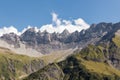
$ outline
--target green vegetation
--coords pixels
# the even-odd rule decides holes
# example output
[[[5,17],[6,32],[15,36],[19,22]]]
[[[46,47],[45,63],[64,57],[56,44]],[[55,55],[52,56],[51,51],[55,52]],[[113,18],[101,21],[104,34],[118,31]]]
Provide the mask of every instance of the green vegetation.
[[[115,36],[112,40],[120,49],[120,36],[116,35]]]
[[[109,55],[113,54],[110,52],[112,51],[116,52],[115,51],[117,48],[113,45],[115,44],[111,43],[106,47],[106,46],[97,45],[99,46],[90,45],[87,47],[83,49],[79,52],[73,55],[68,57],[66,60],[59,62],[56,64],[54,64],[58,67],[57,68],[53,68],[53,65],[49,65],[42,69],[34,73],[33,73],[30,75],[25,79],[23,80],[32,80],[36,79],[41,80],[56,80],[56,78],[51,78],[50,75],[55,76],[57,76],[57,80],[120,80],[120,71],[116,69],[109,65],[109,64],[106,60],[106,53],[108,57]],[[60,71],[58,73],[54,72],[54,70]],[[43,73],[45,73],[44,77],[43,74]],[[52,70],[53,73],[51,73]],[[59,74],[61,73],[62,75]],[[51,71],[49,71],[50,69]],[[113,48],[115,49],[112,49]]]
[[[120,78],[120,71],[116,69],[111,67],[107,64],[102,62],[97,62],[89,60],[82,59],[77,53],[77,57],[76,55],[74,55],[68,58],[64,61],[57,64],[62,68],[62,69],[65,75],[64,80],[119,80]]]
[[[39,69],[44,66],[44,64],[43,60],[41,60],[38,58],[30,57],[16,54],[8,49],[2,48],[0,48],[0,80],[11,80],[13,79],[18,80],[23,77],[33,72],[34,71],[38,70]]]
[[[23,80],[63,80],[64,75],[62,71],[56,63],[52,63],[54,64],[49,64],[49,66],[47,66],[40,70],[32,74],[31,74],[26,78]]]
[[[100,46],[88,45],[89,46],[81,50],[79,54],[80,54],[82,58],[89,60],[99,61],[103,61],[105,59],[103,51],[104,48]]]
[[[89,71],[98,73],[106,75],[112,75],[117,74],[115,75],[120,76],[120,71],[112,67],[111,67],[107,64],[100,62],[86,61],[82,62],[83,66],[84,64],[85,66]]]
[[[61,56],[56,54],[57,57],[55,59],[54,55],[55,56],[54,54],[42,57],[43,61],[44,59],[48,65],[37,71],[36,72],[33,71],[38,70],[38,65],[34,64],[37,62],[38,64],[41,60],[39,59],[31,58],[27,56],[19,55],[14,54],[8,51],[9,54],[5,54],[3,51],[0,55],[0,64],[3,64],[1,65],[0,65],[1,71],[0,69],[1,79],[3,75],[6,79],[9,79],[14,78],[18,80],[19,77],[23,75],[30,74],[28,73],[33,72],[33,73],[24,79],[22,80],[120,80],[120,74],[119,67],[117,61],[120,61],[120,38],[119,36],[115,36],[112,40],[104,42],[104,41],[98,45],[89,45],[85,48],[78,52],[68,57],[65,60],[58,62],[57,58],[58,59],[63,57]],[[32,65],[33,65],[32,71],[30,70],[29,72],[29,69],[32,69],[28,67]],[[55,61],[57,62],[55,63],[53,63],[49,64],[48,63],[52,62]],[[111,64],[115,63],[114,64],[114,65]],[[115,61],[116,63],[113,62]],[[48,58],[49,56],[49,60]],[[116,69],[117,67],[118,69]],[[52,59],[54,60],[51,60]],[[27,67],[24,67],[25,66]]]

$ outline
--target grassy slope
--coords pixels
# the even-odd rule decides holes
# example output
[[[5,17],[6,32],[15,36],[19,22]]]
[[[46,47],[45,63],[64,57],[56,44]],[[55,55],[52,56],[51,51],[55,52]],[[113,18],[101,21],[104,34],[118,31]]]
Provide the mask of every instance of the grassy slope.
[[[41,59],[43,59],[46,63],[47,64],[55,62],[59,62],[65,59],[67,56],[72,54],[74,50],[75,49],[71,49],[67,50],[61,50],[52,52],[49,54],[42,56]]]
[[[108,65],[107,63],[94,61],[94,58],[96,58],[93,54],[91,59],[89,56],[89,60],[87,60],[83,58],[89,54],[83,55],[81,53],[77,53],[74,55],[70,56],[65,60],[58,63],[59,68],[60,67],[64,74],[64,78],[63,80],[119,80],[120,78],[120,71]],[[59,73],[53,73],[47,72],[45,71],[49,71],[50,67],[51,69],[52,67],[53,66],[49,65],[44,68],[40,70],[39,71],[32,74],[28,76],[25,80],[40,79],[38,78],[45,80],[46,80],[45,76],[48,76],[47,80],[52,80],[48,77],[51,77],[47,74],[55,75],[53,76],[58,75],[58,77],[59,77],[63,78],[63,76],[59,75],[57,74]],[[46,75],[42,76],[43,75],[40,75],[44,73],[46,73]],[[94,54],[97,56],[99,56],[96,53]],[[94,48],[93,45],[92,48]],[[97,51],[96,49],[95,53]],[[105,57],[100,57],[103,58]],[[56,79],[51,79],[54,80]],[[58,80],[60,80],[59,78]],[[91,52],[91,49],[90,50]]]
[[[98,62],[89,61],[85,61],[81,64],[85,65],[86,69],[90,70],[89,71],[98,73],[106,75],[112,75],[117,74],[115,75],[120,76],[120,71],[114,68],[109,66],[109,65],[106,64],[101,62],[102,63]]]
[[[82,58],[80,54],[76,54],[76,55],[71,56],[64,61],[58,64],[62,69],[65,74],[64,80],[119,80],[120,78],[120,71],[110,66],[106,63],[102,62],[98,62],[90,60],[86,60]]]
[[[82,58],[80,54],[76,54],[75,56],[74,54],[74,58],[80,63],[78,64],[84,65],[84,66],[88,71],[97,73],[107,75],[114,75],[114,74],[118,76],[120,76],[120,71],[112,67],[108,64],[103,62],[99,62],[90,60],[86,60]]]
[[[10,79],[14,78],[12,79],[16,78],[14,79],[22,78],[22,76],[29,74],[27,73],[26,73],[25,69],[25,65],[30,65],[32,61],[38,61],[38,63],[40,59],[39,58],[35,58],[21,55],[14,54],[14,52],[13,52],[8,49],[4,48],[0,48],[0,79],[3,79],[1,78],[5,79],[9,79],[12,78]]]
[[[89,46],[81,50],[79,54],[81,54],[81,57],[86,59],[89,60],[101,61],[105,59],[103,51],[104,48],[100,46],[88,45]]]
[[[34,67],[35,65],[34,66],[34,61],[35,61],[39,63],[39,59],[40,61],[44,61],[45,65],[53,62],[59,62],[57,61],[62,60],[73,52],[73,50],[59,51],[54,52],[54,53],[47,55],[44,56],[39,58],[31,57],[23,55],[20,55],[16,54],[10,50],[6,48],[0,47],[0,65],[1,63],[0,68],[1,68],[0,71],[0,80],[1,78],[1,77],[5,77],[7,79],[12,78],[10,79],[14,78],[19,79],[17,78],[22,78],[28,75],[29,73],[28,71],[27,74],[24,68],[25,64],[26,65],[28,69],[29,69],[28,67],[31,66],[32,63]],[[16,69],[11,69],[14,68]],[[57,55],[56,53],[57,52]]]
[[[60,68],[56,63],[51,63],[53,64],[49,64],[49,66],[45,66],[44,68],[39,70],[36,72],[31,74],[26,78],[23,80],[63,80],[64,74]]]
[[[112,39],[115,44],[120,48],[120,36],[117,35]]]

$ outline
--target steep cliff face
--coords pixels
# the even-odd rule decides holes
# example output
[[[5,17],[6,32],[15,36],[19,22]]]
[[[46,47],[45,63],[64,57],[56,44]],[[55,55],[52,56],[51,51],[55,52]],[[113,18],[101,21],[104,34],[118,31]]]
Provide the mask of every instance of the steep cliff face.
[[[19,80],[19,79],[24,77],[25,76],[38,70],[44,67],[45,66],[45,62],[42,60],[38,58],[35,58],[22,55],[18,55],[11,51],[11,50],[4,48],[1,47],[0,50],[0,80]]]

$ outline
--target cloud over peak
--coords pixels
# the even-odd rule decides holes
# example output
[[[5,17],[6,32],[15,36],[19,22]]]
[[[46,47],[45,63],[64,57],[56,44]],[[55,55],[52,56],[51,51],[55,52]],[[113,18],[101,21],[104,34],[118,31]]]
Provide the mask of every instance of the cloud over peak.
[[[58,20],[58,15],[57,14],[53,12],[52,14],[51,12],[53,24],[57,25],[55,26],[60,26],[61,24],[61,22],[59,18]]]
[[[2,34],[14,33],[18,35],[20,35],[20,31],[19,33],[18,30],[13,26],[9,26],[11,27],[6,27],[0,28],[0,36],[4,35]]]
[[[51,24],[47,24],[42,26],[38,29],[38,27],[34,27],[37,33],[39,30],[42,32],[46,30],[46,31],[50,33],[57,32],[55,33],[60,33],[64,31],[66,29],[71,33],[75,31],[79,31],[79,32],[84,29],[88,29],[89,28],[89,24],[86,23],[83,19],[79,18],[72,21],[58,18],[58,13],[57,15],[55,12],[51,13],[52,17],[52,23]],[[11,27],[6,27],[0,28],[0,36],[4,35],[2,34],[14,33],[18,35],[20,35],[26,31],[28,29],[33,27],[31,26],[27,26],[29,27],[25,28],[20,32],[13,26],[9,26]]]
[[[59,19],[58,16],[59,15],[53,12],[52,15],[52,22],[53,20],[52,24],[43,25],[40,29],[42,31],[46,30],[47,31],[51,33],[56,32],[60,33],[64,31],[66,29],[71,33],[77,30],[78,31],[80,31],[84,29],[88,29],[89,28],[89,24],[86,23],[83,19],[79,18],[72,21],[63,19]]]

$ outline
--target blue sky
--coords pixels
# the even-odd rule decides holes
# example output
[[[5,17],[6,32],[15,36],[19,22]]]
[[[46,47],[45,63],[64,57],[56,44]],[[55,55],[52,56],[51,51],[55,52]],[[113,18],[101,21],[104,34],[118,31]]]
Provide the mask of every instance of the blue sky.
[[[103,22],[119,22],[120,20],[120,0],[0,0],[0,27],[6,26],[10,26],[12,25],[14,26],[20,31],[25,27],[29,25],[34,26],[41,26],[43,25],[52,23],[52,18],[51,13],[54,12],[58,14],[60,18],[68,20],[72,20],[74,19],[81,18],[83,19],[89,24]]]

